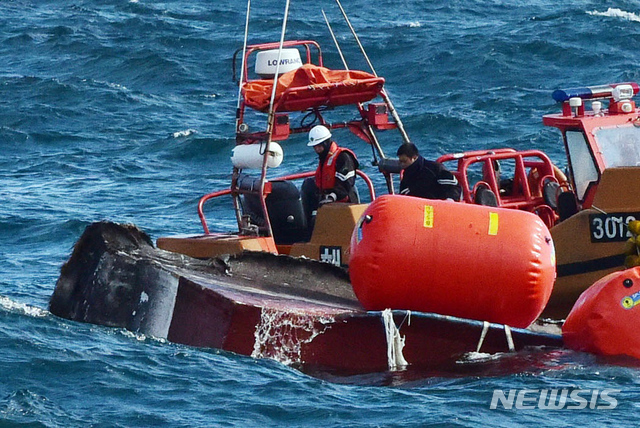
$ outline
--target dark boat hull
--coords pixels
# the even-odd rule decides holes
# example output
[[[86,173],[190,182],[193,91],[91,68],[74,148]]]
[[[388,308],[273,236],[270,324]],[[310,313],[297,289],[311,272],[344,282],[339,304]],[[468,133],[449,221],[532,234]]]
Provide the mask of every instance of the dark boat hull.
[[[345,271],[329,264],[268,254],[248,253],[239,256],[200,260],[156,249],[146,235],[135,227],[106,223],[97,223],[89,226],[76,245],[69,261],[64,265],[50,304],[51,313],[67,319],[122,328],[182,344],[221,349],[259,358],[272,358],[310,373],[324,371],[348,374],[382,372],[390,370],[389,347],[383,313],[364,310],[356,300]],[[501,325],[432,314],[396,310],[392,312],[393,325],[404,339],[403,355],[412,370],[455,373],[464,354],[476,351],[482,335],[481,353],[508,352],[510,337],[515,351],[533,346],[562,347],[561,336],[520,329],[506,329]]]

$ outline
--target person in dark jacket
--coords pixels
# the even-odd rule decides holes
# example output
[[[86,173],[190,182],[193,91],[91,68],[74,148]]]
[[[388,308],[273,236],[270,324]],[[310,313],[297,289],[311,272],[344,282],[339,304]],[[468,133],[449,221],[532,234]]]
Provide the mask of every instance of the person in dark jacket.
[[[359,203],[359,197],[355,186],[356,170],[359,164],[355,155],[351,150],[340,147],[331,139],[332,135],[328,128],[322,125],[317,125],[310,130],[308,146],[312,147],[318,156],[319,162],[314,178],[308,178],[303,183],[301,191],[305,210],[308,214],[308,219],[312,222],[318,207],[328,203],[339,202]]]
[[[397,153],[401,167],[403,168],[403,176],[400,185],[400,194],[431,199],[450,199],[455,201],[459,201],[461,196],[461,188],[456,177],[441,164],[434,161],[427,160],[419,154],[418,148],[412,143],[404,143],[398,148]]]
[[[318,189],[319,203],[321,205],[332,202],[355,202],[354,188],[356,175],[356,170],[358,163],[355,155],[351,150],[337,146],[337,143],[331,140],[331,134],[328,128],[322,125],[317,125],[310,130],[308,146],[313,147],[314,151],[318,154],[319,162],[315,176],[315,183]]]

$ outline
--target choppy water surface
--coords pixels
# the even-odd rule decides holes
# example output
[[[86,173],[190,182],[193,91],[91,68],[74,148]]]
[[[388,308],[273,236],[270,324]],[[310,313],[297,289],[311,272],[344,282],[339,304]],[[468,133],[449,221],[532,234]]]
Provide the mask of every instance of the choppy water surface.
[[[0,426],[427,426],[618,425],[633,422],[640,396],[638,368],[612,365],[589,356],[564,351],[540,356],[521,355],[525,368],[516,375],[411,378],[390,374],[323,380],[311,377],[276,362],[161,342],[123,331],[59,320],[45,311],[61,266],[85,226],[100,219],[134,223],[153,236],[201,231],[195,208],[200,195],[227,186],[237,88],[231,82],[231,55],[242,43],[246,5],[239,2],[88,0],[35,1],[17,0],[0,3],[0,264]],[[639,80],[640,9],[637,2],[469,1],[343,1],[378,73],[387,79],[387,88],[414,141],[431,157],[463,150],[506,146],[543,149],[562,167],[566,164],[556,130],[542,128],[541,115],[558,110],[549,96],[554,88]],[[490,410],[494,390],[555,389],[616,390],[616,409]],[[324,47],[326,65],[340,67],[339,58],[319,11],[326,10],[352,68],[367,68],[334,3],[293,2],[287,37],[317,39]],[[284,1],[253,1],[250,43],[278,40]],[[303,144],[287,143],[281,174],[312,167],[316,160]],[[212,218],[214,228],[225,231],[235,223],[228,213]],[[395,144],[383,148],[393,153]]]

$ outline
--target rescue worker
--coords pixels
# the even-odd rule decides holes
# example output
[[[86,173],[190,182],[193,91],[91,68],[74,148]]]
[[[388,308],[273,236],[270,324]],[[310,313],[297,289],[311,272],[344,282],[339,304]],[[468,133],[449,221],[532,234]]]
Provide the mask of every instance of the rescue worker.
[[[351,150],[340,147],[331,139],[332,135],[329,129],[322,125],[316,125],[310,131],[308,137],[308,146],[313,148],[318,155],[319,161],[314,179],[306,179],[302,186],[303,203],[308,214],[311,223],[319,206],[334,202],[345,202],[358,203],[359,199],[355,185],[356,169],[359,164],[355,155]]]
[[[450,199],[455,201],[459,201],[461,197],[461,188],[456,177],[441,164],[437,162],[427,160],[419,154],[418,148],[412,143],[404,143],[398,148],[397,153],[400,164],[404,171],[402,179],[400,183],[400,194],[431,199]]]

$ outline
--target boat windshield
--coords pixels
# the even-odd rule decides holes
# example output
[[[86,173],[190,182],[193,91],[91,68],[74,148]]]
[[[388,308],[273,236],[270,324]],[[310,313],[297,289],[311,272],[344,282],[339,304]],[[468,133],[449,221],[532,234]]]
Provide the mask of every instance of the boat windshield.
[[[580,200],[583,200],[586,191],[590,183],[595,183],[598,179],[598,171],[588,143],[584,135],[581,131],[567,131],[565,135],[568,150],[571,162],[575,185],[576,194]]]
[[[640,166],[640,128],[633,125],[625,125],[609,128],[600,128],[595,130],[594,134],[601,151],[606,168],[629,166]]]

